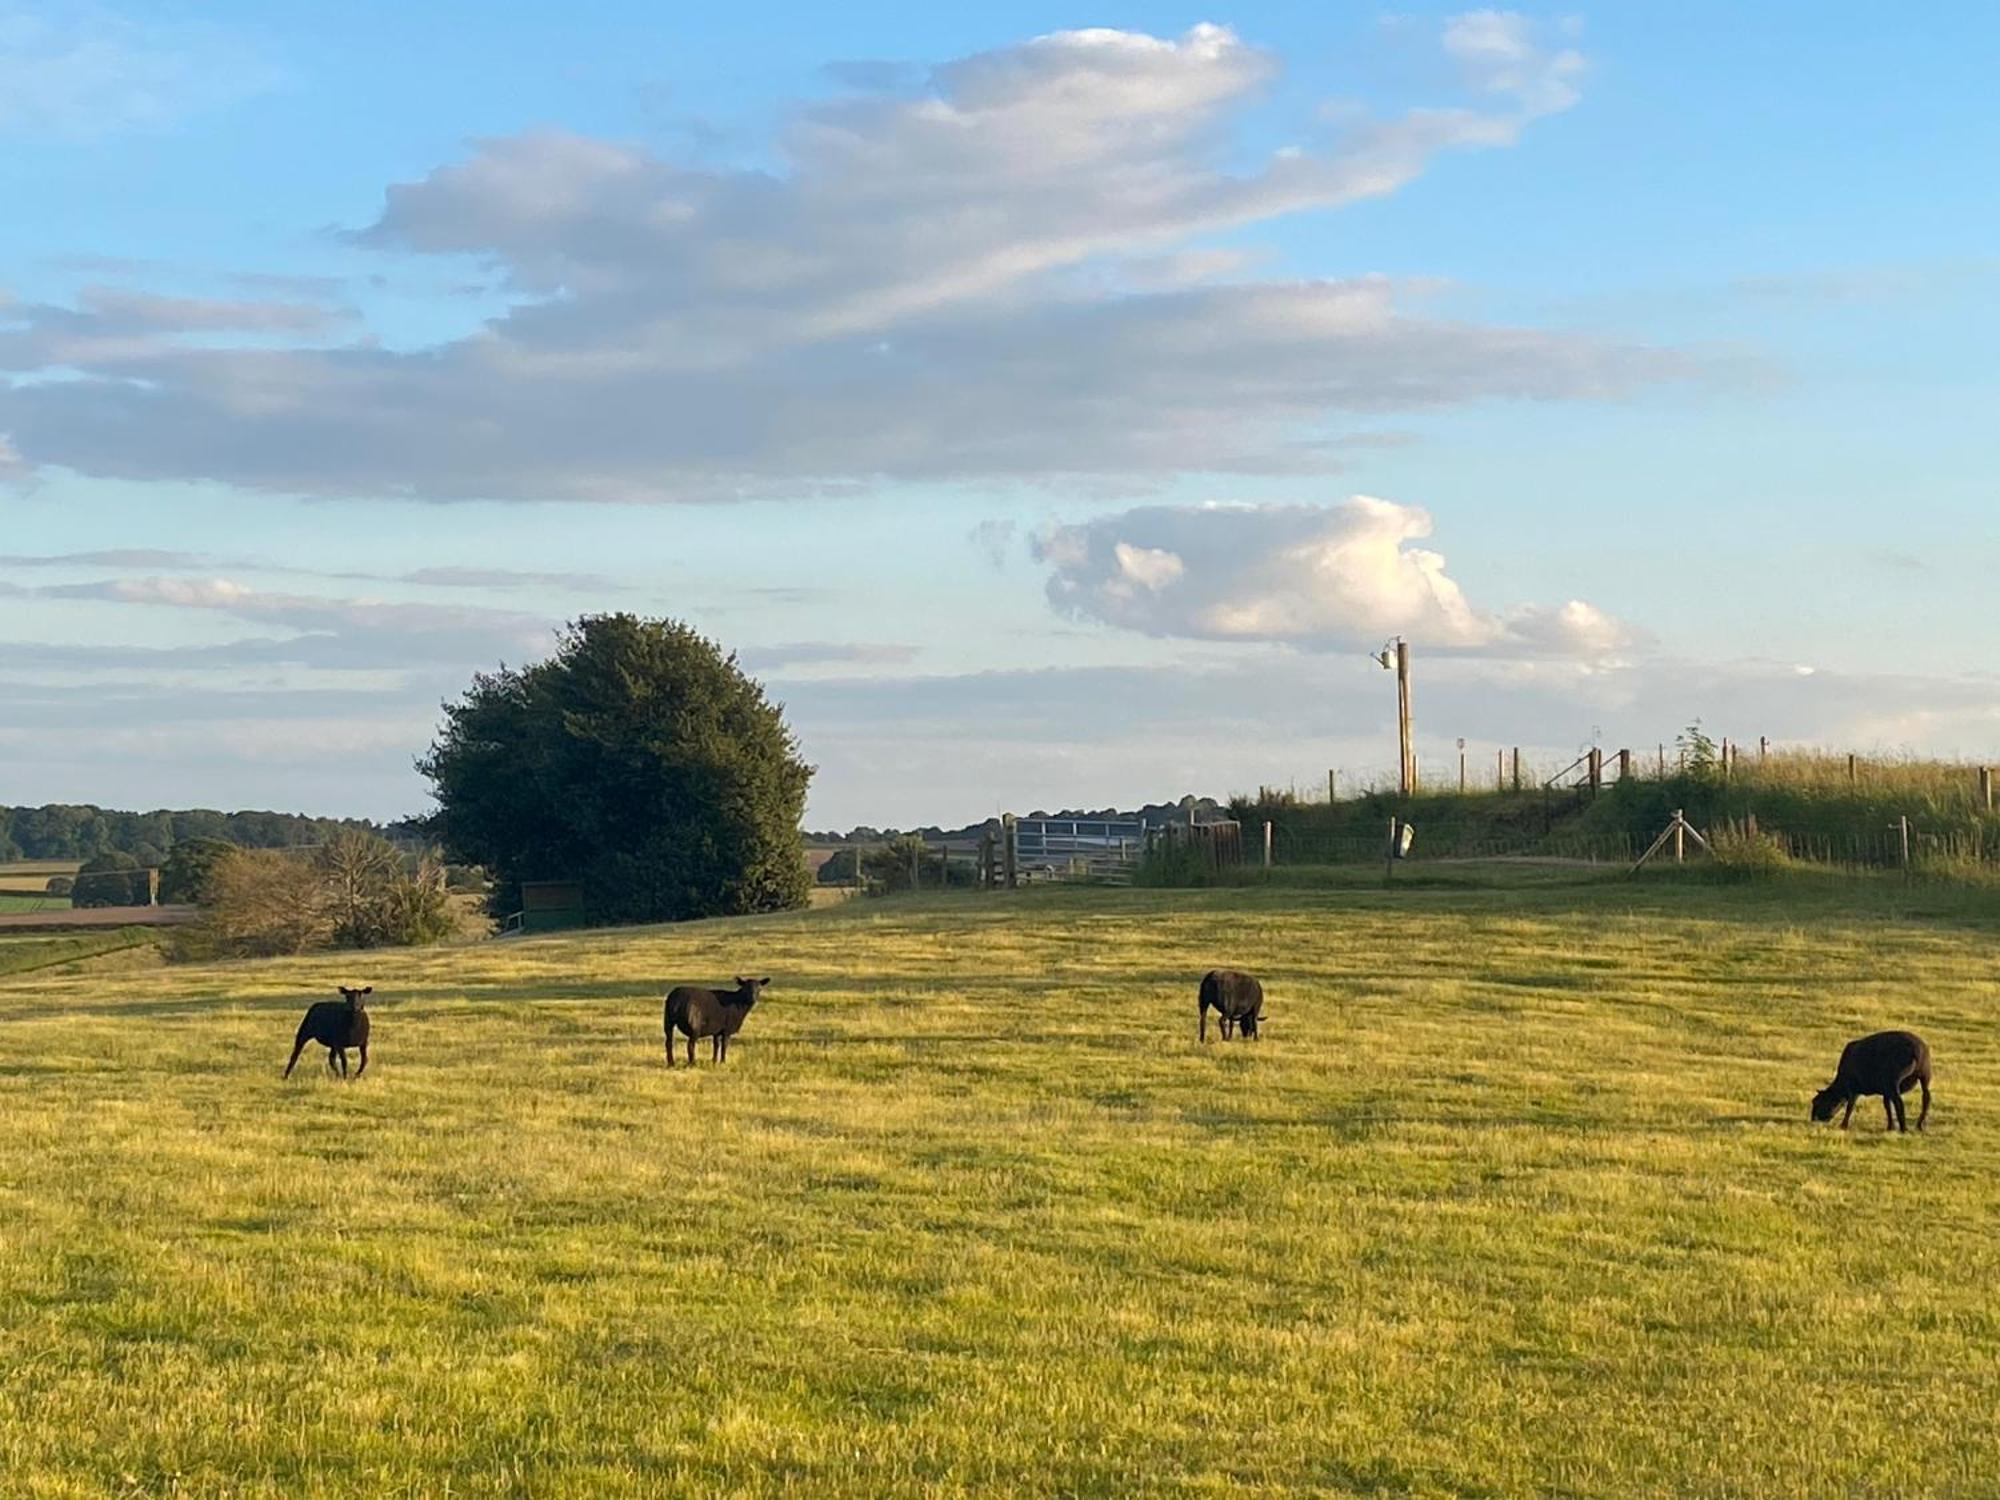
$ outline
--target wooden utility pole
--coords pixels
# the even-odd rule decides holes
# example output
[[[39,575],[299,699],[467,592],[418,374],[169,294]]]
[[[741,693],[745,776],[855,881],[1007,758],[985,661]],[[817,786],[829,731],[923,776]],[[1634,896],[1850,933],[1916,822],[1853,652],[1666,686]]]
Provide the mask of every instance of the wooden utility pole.
[[[1328,798],[1330,804],[1337,801],[1337,770],[1330,768],[1327,774]]]
[[[1506,782],[1505,761],[1505,750],[1496,748],[1496,779],[1495,788],[1496,792],[1504,791]]]
[[[1464,738],[1460,737],[1457,742],[1459,753],[1459,790],[1462,796],[1467,790],[1467,767],[1466,744]]]
[[[1415,794],[1417,781],[1416,761],[1412,741],[1411,654],[1408,642],[1398,638],[1395,656],[1398,690],[1399,737],[1401,761],[1400,790],[1405,797]]]
[[[1018,884],[1016,837],[1016,817],[1011,814],[1004,814],[1002,819],[1001,850],[1004,883],[1007,889],[1016,889]]]
[[[1520,749],[1517,745],[1512,751],[1512,790],[1517,793],[1522,790],[1522,774]]]

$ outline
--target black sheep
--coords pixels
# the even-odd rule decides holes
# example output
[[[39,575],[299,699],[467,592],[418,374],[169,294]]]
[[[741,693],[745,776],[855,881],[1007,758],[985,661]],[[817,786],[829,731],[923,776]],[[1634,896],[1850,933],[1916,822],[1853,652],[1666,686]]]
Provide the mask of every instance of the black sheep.
[[[664,1022],[667,1066],[674,1066],[674,1031],[679,1030],[687,1039],[687,1066],[695,1066],[695,1040],[700,1037],[712,1038],[712,1062],[725,1062],[729,1038],[739,1030],[770,978],[746,979],[738,975],[734,992],[694,986],[676,986],[669,991],[665,999]]]
[[[359,1049],[360,1063],[353,1076],[359,1078],[367,1067],[370,1021],[361,997],[372,993],[372,985],[356,989],[339,986],[343,1000],[316,1002],[309,1007],[296,1033],[294,1050],[282,1076],[289,1078],[304,1047],[311,1040],[329,1048],[328,1067],[344,1078],[348,1073],[347,1048],[354,1047]]]
[[[1887,1128],[1907,1131],[1906,1112],[1902,1097],[1914,1084],[1922,1086],[1922,1106],[1916,1129],[1922,1130],[1930,1108],[1932,1067],[1929,1047],[1919,1036],[1905,1030],[1882,1031],[1851,1042],[1843,1049],[1833,1081],[1814,1096],[1810,1117],[1817,1122],[1829,1121],[1837,1107],[1846,1104],[1840,1127],[1846,1129],[1856,1100],[1865,1094],[1883,1097]]]
[[[1249,975],[1236,970],[1219,969],[1208,972],[1200,982],[1198,1009],[1198,1037],[1205,1042],[1208,1011],[1212,1008],[1217,1012],[1222,1038],[1229,1041],[1234,1029],[1239,1027],[1246,1038],[1255,1039],[1263,1016],[1264,997],[1260,981]]]

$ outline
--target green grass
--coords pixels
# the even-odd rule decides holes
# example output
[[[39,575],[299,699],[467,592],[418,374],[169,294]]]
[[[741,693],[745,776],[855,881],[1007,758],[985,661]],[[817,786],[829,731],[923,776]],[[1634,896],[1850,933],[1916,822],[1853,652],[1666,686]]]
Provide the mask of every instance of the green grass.
[[[0,1488],[9,1495],[1177,1494],[1983,1496],[2000,1491],[1990,1420],[2000,1394],[2000,1045],[1991,962],[2000,909],[1991,894],[1885,883],[1554,882],[1497,888],[1275,885],[1196,892],[1054,891],[865,902],[793,917],[115,976],[55,972],[0,984]],[[1925,1136],[1887,1137],[1871,1102],[1845,1136],[1804,1116],[1846,1038],[1895,1023],[1921,1028],[1937,1054],[1937,1105]],[[774,982],[722,1070],[661,1067],[658,996],[665,980],[756,971]],[[357,1085],[279,1074],[300,1009],[339,982],[375,984],[375,1061]],[[1195,1046],[1194,980],[1225,961],[1267,977],[1270,1023],[1262,1043]]]
[[[133,950],[159,951],[160,935],[157,929],[133,926],[110,929],[95,929],[64,933],[49,931],[0,931],[0,976],[28,973]]]

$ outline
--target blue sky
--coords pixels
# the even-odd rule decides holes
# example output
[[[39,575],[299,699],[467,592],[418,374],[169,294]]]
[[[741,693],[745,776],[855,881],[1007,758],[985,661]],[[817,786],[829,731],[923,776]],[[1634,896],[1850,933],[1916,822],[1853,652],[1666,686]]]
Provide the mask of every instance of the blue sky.
[[[1544,12],[1332,5],[911,7],[407,5],[13,6],[0,2],[0,800],[279,807],[389,816],[425,805],[411,761],[471,671],[537,654],[560,619],[607,607],[679,615],[736,649],[786,704],[818,775],[811,824],[908,823],[1382,773],[1393,764],[1393,699],[1362,653],[1399,632],[1417,645],[1419,743],[1428,765],[1514,743],[1557,763],[1588,743],[1652,745],[1697,716],[1716,733],[1842,748],[2000,758],[1994,364],[2000,267],[1989,72],[2000,20],[1990,6],[1619,4]]]

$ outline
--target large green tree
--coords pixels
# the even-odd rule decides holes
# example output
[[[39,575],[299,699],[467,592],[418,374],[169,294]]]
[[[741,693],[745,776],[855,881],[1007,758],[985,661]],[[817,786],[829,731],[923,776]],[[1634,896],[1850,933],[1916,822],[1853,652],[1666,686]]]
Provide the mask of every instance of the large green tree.
[[[461,700],[445,705],[445,724],[418,768],[431,780],[439,806],[433,829],[458,859],[485,865],[497,878],[491,903],[497,915],[516,908],[521,880],[578,880],[593,919],[610,922],[665,920],[767,911],[804,905],[810,887],[798,833],[812,768],[802,760],[781,711],[720,647],[680,622],[614,614],[584,617],[565,630],[552,660],[478,676]]]

